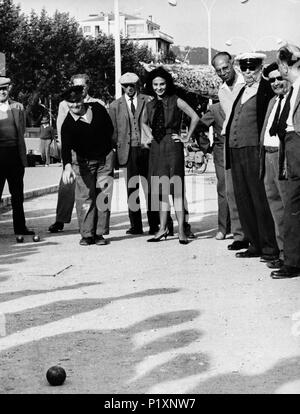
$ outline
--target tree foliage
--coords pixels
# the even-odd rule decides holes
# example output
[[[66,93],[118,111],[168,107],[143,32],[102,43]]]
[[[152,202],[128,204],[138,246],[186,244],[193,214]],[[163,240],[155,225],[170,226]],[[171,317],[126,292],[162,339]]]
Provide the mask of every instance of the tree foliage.
[[[15,6],[12,0],[3,0],[0,4],[0,51],[5,52],[7,64],[7,75],[13,80],[13,96],[27,105],[31,95],[38,91],[44,104],[48,105],[50,95],[54,111],[56,111],[62,90],[67,86],[72,75],[76,73],[86,73],[90,75],[92,80],[91,89],[91,94],[110,102],[114,96],[115,69],[114,56],[114,41],[112,37],[101,34],[95,39],[84,37],[76,20],[67,13],[55,12],[54,16],[49,16],[44,8],[39,16],[34,10],[27,16],[21,13],[19,6]],[[131,71],[139,73],[143,70],[138,61],[150,62],[153,58],[147,47],[141,47],[127,39],[121,39],[122,72]]]

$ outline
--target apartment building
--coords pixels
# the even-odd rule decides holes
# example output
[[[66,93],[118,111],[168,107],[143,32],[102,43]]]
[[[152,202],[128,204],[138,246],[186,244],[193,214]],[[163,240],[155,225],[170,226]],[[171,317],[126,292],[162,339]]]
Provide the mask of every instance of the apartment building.
[[[173,42],[172,36],[162,32],[159,25],[152,20],[152,15],[147,18],[120,13],[120,32],[122,36],[137,42],[141,45],[147,45],[154,55],[158,58],[162,55],[168,53],[170,46]],[[98,15],[91,15],[88,19],[80,21],[79,23],[84,35],[86,36],[97,37],[101,31],[102,32],[107,35],[114,35],[114,23],[115,19],[113,13],[101,13]]]

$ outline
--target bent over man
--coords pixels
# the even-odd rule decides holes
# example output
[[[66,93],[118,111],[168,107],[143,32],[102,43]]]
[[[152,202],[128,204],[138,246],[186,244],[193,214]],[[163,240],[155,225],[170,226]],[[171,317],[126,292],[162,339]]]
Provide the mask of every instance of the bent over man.
[[[74,86],[65,92],[63,98],[68,102],[69,112],[62,126],[61,134],[62,140],[62,156],[64,169],[63,174],[63,181],[66,185],[75,179],[75,198],[77,215],[81,236],[80,245],[87,246],[92,244],[103,245],[107,244],[107,240],[103,236],[110,210],[113,182],[114,154],[112,147],[113,126],[106,110],[103,106],[97,103],[84,103],[82,94],[83,90],[82,86]]]

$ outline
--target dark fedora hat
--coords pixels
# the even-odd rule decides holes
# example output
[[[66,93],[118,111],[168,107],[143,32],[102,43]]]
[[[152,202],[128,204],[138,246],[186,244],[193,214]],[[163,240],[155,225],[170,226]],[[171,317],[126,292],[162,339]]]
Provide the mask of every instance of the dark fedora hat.
[[[72,86],[70,87],[62,93],[62,99],[68,102],[74,103],[75,102],[79,102],[83,99],[83,95],[84,87],[80,85],[75,85],[77,86]]]

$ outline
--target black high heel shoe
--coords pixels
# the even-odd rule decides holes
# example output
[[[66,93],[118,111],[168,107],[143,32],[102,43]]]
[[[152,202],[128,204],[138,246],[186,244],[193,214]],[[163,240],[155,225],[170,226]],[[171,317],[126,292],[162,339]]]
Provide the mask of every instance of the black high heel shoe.
[[[185,245],[189,244],[190,241],[187,239],[180,239],[180,236],[179,238],[179,243]]]
[[[157,242],[161,241],[161,240],[164,236],[165,240],[166,240],[166,239],[169,234],[169,230],[167,228],[160,236],[151,238],[152,239],[148,239],[147,242]]]

